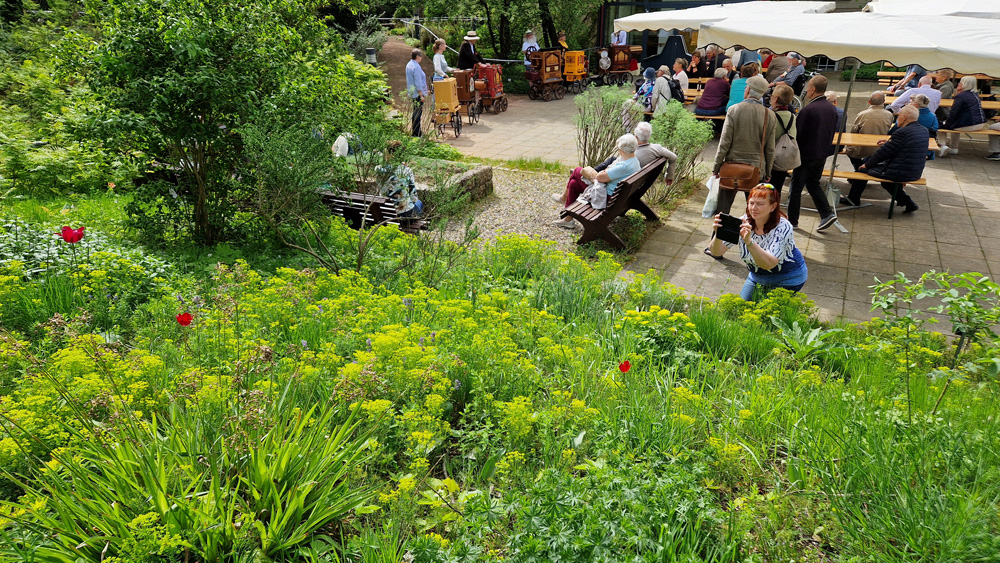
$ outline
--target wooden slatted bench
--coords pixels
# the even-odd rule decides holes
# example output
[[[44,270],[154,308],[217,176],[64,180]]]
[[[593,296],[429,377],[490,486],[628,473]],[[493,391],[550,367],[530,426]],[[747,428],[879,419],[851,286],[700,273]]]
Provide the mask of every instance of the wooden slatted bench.
[[[877,178],[861,172],[853,171],[847,171],[835,170],[832,177],[850,180],[863,180],[881,183],[882,182],[887,182],[888,180]],[[904,184],[926,186],[926,178],[919,178],[919,179],[907,182],[896,182],[899,184]],[[896,191],[894,189],[890,202],[888,217],[890,220],[892,218],[896,196]],[[830,177],[830,170],[823,170],[823,177]]]
[[[589,203],[579,200],[561,212],[560,218],[570,217],[580,222],[584,228],[584,232],[576,244],[581,245],[602,238],[617,249],[625,249],[625,244],[609,227],[613,220],[620,216],[624,216],[629,210],[634,209],[642,213],[648,221],[658,221],[658,216],[641,199],[660,176],[666,163],[666,158],[658,158],[627,178],[619,182],[612,194],[608,196],[606,209],[600,210],[594,209]]]
[[[394,202],[386,197],[356,193],[321,191],[322,202],[331,210],[332,215],[343,217],[349,226],[354,229],[359,229],[363,226],[368,227],[380,224],[395,224],[401,231],[411,234],[419,234],[420,230],[426,229],[430,223],[421,219],[398,216]]]
[[[1000,135],[1000,130],[990,129],[989,127],[985,127],[981,129],[974,131],[960,131],[940,129],[938,131],[938,135],[945,134],[953,134],[955,133],[962,134],[977,135],[975,134],[992,136],[993,135]]]

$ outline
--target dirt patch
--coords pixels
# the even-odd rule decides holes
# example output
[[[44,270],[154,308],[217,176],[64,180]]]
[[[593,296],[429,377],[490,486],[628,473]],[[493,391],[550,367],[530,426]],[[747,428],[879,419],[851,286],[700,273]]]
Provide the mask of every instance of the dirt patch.
[[[390,36],[378,55],[379,68],[386,74],[388,84],[392,92],[394,105],[399,105],[400,93],[405,92],[406,86],[405,68],[411,59],[412,47],[406,44],[402,37]],[[421,63],[421,68],[425,71],[429,89],[433,70],[431,58],[424,56]]]

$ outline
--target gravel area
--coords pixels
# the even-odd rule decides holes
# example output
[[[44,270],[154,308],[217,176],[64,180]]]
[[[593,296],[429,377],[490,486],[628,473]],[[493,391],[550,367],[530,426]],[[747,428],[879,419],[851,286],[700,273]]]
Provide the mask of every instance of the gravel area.
[[[570,172],[568,167],[565,175],[537,172],[530,172],[494,167],[494,195],[475,203],[466,217],[456,218],[449,227],[448,238],[457,239],[467,217],[472,216],[480,234],[480,240],[487,241],[506,234],[519,234],[554,241],[559,250],[573,250],[583,229],[578,225],[573,229],[566,229],[555,226],[552,222],[557,219],[562,206],[551,199],[550,194],[563,191]]]

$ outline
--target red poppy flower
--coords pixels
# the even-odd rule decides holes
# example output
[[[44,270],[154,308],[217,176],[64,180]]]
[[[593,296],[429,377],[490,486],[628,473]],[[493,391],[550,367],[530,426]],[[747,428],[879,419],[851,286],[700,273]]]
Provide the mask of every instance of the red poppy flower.
[[[626,360],[618,365],[619,369],[622,373],[626,373],[630,370],[631,366],[630,361]]]
[[[177,314],[176,318],[177,322],[182,326],[187,326],[191,324],[193,317],[190,313]]]
[[[72,244],[77,243],[83,239],[85,226],[77,229],[73,229],[68,226],[63,226],[59,233],[65,242]]]

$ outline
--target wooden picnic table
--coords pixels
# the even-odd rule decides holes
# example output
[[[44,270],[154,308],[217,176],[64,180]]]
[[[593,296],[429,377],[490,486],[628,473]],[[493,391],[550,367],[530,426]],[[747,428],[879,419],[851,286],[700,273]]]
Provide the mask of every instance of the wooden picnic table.
[[[846,146],[875,147],[879,146],[877,142],[887,140],[891,137],[887,135],[864,134],[858,133],[845,133],[842,136],[840,143],[837,143],[837,135],[835,134],[833,140],[833,144],[837,145]],[[928,145],[928,150],[936,151],[940,149],[937,139],[929,138]]]
[[[905,71],[879,71],[876,75],[880,78],[893,78],[898,79],[902,78],[906,75]],[[972,74],[971,76],[975,76],[978,80],[993,80],[996,78],[980,73],[976,74]],[[967,76],[967,74],[955,73],[956,78]],[[933,71],[928,74],[935,74]]]
[[[982,100],[981,103],[983,109],[994,110],[1000,110],[1000,101]],[[954,100],[952,99],[942,99],[940,102],[940,107],[952,107]],[[892,104],[897,98],[893,96],[888,96],[884,99],[886,104]]]

